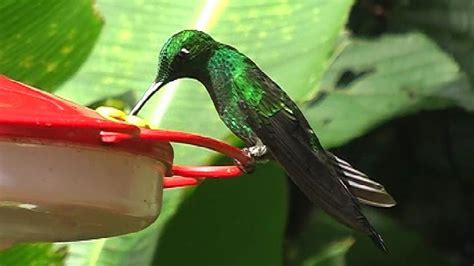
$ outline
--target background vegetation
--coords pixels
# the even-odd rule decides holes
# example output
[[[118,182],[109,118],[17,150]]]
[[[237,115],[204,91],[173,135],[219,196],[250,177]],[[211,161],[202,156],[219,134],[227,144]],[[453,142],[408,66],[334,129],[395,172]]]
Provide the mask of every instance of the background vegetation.
[[[256,173],[232,180],[205,182],[196,188],[167,190],[164,196],[163,210],[158,220],[146,230],[121,237],[66,244],[42,244],[18,245],[0,253],[0,265],[350,265],[470,265],[474,260],[474,168],[473,161],[474,137],[474,6],[471,0],[359,0],[251,1],[97,0],[58,1],[2,0],[0,7],[0,73],[88,106],[111,104],[127,110],[154,78],[158,51],[167,38],[181,29],[198,28],[207,31],[220,41],[231,44],[250,56],[299,103],[325,146],[382,182],[398,201],[398,206],[389,210],[367,209],[366,213],[384,236],[389,248],[388,256],[377,250],[368,239],[337,224],[313,206],[288,182],[281,169],[272,164],[260,167]],[[239,143],[220,122],[204,89],[198,83],[186,80],[171,84],[145,108],[143,114],[156,128],[170,128],[200,133],[235,143]],[[202,165],[224,160],[208,152],[185,147],[176,147],[176,162]]]

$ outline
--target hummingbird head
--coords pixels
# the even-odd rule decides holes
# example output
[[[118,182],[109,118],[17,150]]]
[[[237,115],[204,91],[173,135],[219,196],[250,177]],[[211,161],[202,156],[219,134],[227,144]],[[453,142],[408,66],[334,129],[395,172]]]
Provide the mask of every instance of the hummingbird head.
[[[175,34],[169,38],[162,48],[159,55],[158,70],[155,80],[139,101],[134,107],[130,113],[132,115],[136,115],[148,100],[162,87],[166,84],[179,78],[188,77],[193,78],[197,78],[205,72],[207,64],[213,49],[218,43],[207,34],[201,31],[195,30],[184,30]]]

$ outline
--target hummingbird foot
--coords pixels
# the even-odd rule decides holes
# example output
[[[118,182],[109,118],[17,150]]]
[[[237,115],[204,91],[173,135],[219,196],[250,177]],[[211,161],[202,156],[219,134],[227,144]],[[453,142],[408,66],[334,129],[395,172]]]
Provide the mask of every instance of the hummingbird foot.
[[[254,158],[250,153],[247,148],[242,149],[242,150],[247,156],[251,158],[251,160],[246,164],[245,165],[243,164],[239,161],[235,159],[234,160],[234,164],[243,172],[247,174],[253,173],[255,169],[255,162]]]
[[[235,160],[234,161],[235,165],[239,167],[244,173],[250,173],[254,172],[256,163],[257,164],[263,164],[269,161],[268,156],[268,150],[266,146],[258,139],[255,140],[255,145],[250,147],[243,148],[242,151],[244,153],[249,157],[253,159],[248,163],[246,165],[242,165],[239,161]]]
[[[250,156],[255,159],[255,163],[258,164],[264,164],[268,162],[270,160],[267,151],[268,151],[266,146],[262,144],[263,145],[257,145],[242,149]]]
[[[267,149],[266,145],[261,144],[257,144],[257,145],[246,148],[243,149],[246,150],[251,157],[256,158],[256,159],[261,158],[266,155],[267,151]]]

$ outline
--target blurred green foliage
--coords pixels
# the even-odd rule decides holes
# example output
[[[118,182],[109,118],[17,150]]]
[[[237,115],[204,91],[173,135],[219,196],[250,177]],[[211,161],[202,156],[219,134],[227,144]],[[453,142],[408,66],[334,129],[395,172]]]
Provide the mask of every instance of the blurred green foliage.
[[[92,0],[64,1],[48,0],[44,1],[10,0],[0,1],[0,11],[2,15],[0,19],[0,73],[48,91],[53,91],[73,74],[77,71],[89,54],[94,45],[102,27],[103,21],[94,8]]]
[[[19,245],[0,253],[0,265],[309,265],[456,265],[472,263],[474,256],[473,205],[474,170],[469,162],[473,150],[474,116],[467,112],[474,109],[474,26],[474,6],[470,0],[403,1],[385,0],[351,0],[283,1],[162,1],[97,1],[97,12],[92,0],[35,2],[22,0],[0,2],[0,73],[89,106],[110,105],[127,110],[154,78],[158,49],[171,34],[185,28],[202,28],[219,40],[233,45],[251,57],[300,104],[325,147],[336,148],[336,152],[383,183],[399,202],[398,206],[390,210],[368,210],[369,217],[386,238],[389,254],[381,254],[366,237],[344,228],[309,204],[286,180],[282,171],[274,164],[260,167],[255,174],[224,181],[207,181],[194,189],[173,189],[165,192],[163,210],[157,222],[143,231],[121,237],[61,245],[41,244]],[[155,126],[195,132],[223,139],[235,140],[220,122],[204,89],[197,82],[184,81],[171,84],[144,109],[144,114]],[[210,164],[223,159],[199,150],[176,146],[176,159],[179,163]]]
[[[43,244],[18,244],[0,253],[0,265],[20,265],[43,266],[47,265],[50,266],[59,266],[64,264],[65,257],[67,256],[67,247],[62,247],[60,248],[54,247],[54,245],[50,243]]]

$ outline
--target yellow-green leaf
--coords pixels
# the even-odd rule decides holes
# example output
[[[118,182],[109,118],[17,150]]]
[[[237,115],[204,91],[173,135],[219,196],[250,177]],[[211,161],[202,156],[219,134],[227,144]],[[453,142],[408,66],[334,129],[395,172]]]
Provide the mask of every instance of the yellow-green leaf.
[[[1,0],[0,5],[0,74],[6,75],[12,78],[51,92],[77,71],[90,52],[99,34],[102,24],[102,20],[95,9],[92,0],[63,1],[49,0],[44,1],[24,0]]]

